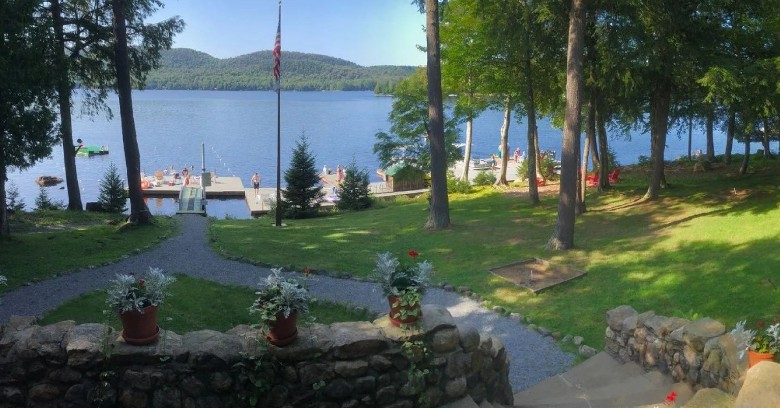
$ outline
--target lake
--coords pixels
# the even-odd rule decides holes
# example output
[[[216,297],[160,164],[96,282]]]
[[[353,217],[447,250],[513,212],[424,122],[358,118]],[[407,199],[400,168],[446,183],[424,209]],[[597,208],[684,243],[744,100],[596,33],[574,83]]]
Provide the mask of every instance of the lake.
[[[148,175],[165,168],[181,169],[192,165],[198,172],[201,167],[201,146],[205,144],[205,168],[220,175],[241,177],[246,186],[255,170],[261,174],[263,187],[275,186],[277,119],[276,96],[275,92],[249,91],[180,91],[151,90],[133,92],[134,114],[143,171]],[[372,92],[282,92],[282,173],[288,164],[296,141],[303,133],[309,138],[310,150],[316,157],[317,168],[348,164],[353,158],[359,167],[367,169],[373,181],[379,181],[375,174],[378,164],[372,149],[377,131],[389,131],[388,115],[392,106],[392,97],[375,96]],[[110,155],[76,158],[82,202],[95,201],[99,193],[99,183],[112,161],[122,174],[126,173],[117,98],[109,97],[108,104],[115,114],[111,121],[104,115],[93,117],[79,115],[81,98],[77,94],[74,98],[74,140],[81,138],[85,145],[107,146],[110,150]],[[24,172],[10,171],[8,180],[16,185],[28,208],[32,209],[39,190],[33,179],[41,175],[64,176],[61,146],[57,146],[52,156]],[[486,157],[497,150],[503,112],[487,111],[474,120],[474,157]],[[636,131],[629,141],[621,137],[610,141],[620,164],[636,163],[640,155],[649,156],[649,135]],[[243,200],[210,200],[208,211],[214,217],[248,218],[248,211]],[[543,119],[538,122],[541,149],[560,151],[562,132]],[[676,130],[671,130],[667,140],[666,160],[687,155],[687,130],[681,138]],[[510,153],[518,146],[526,152],[526,125],[513,120],[509,134]],[[173,214],[176,209],[174,199],[149,199],[150,210],[156,214]],[[53,199],[68,202],[63,183],[47,190]],[[705,149],[705,137],[702,129],[694,129],[693,149]],[[726,146],[723,132],[716,132],[715,151],[722,154]],[[461,125],[461,139],[465,139],[465,125]],[[735,144],[734,151],[741,152],[742,148]]]

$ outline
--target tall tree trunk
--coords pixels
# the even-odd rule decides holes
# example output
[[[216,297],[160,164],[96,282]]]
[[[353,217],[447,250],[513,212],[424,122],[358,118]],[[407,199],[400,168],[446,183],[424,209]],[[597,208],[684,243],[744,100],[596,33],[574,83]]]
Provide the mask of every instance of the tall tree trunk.
[[[469,182],[469,172],[473,139],[473,115],[470,111],[467,116],[466,123],[466,138],[464,156],[463,163],[464,161],[464,169],[461,178],[462,182],[463,181]]]
[[[727,165],[731,163],[731,159],[733,144],[734,136],[736,125],[736,114],[732,107],[729,117],[727,128],[726,141],[726,145],[724,157],[724,161]]]
[[[595,96],[592,92],[589,98],[588,111],[586,130],[586,141],[583,145],[583,151],[580,168],[578,174],[578,191],[577,214],[581,214],[587,211],[585,202],[587,183],[587,166],[592,144],[595,145],[596,121],[596,115]]]
[[[0,237],[4,237],[10,235],[10,227],[8,223],[6,195],[7,169],[6,164],[3,159],[5,156],[4,147],[2,143],[0,143]],[[0,135],[4,134],[4,129],[0,128]]]
[[[586,212],[587,210],[585,199],[587,190],[586,191],[587,183],[587,168],[588,158],[590,154],[590,144],[586,139],[586,143],[583,144],[583,153],[581,159],[581,164],[578,170],[577,187],[577,199],[576,214],[580,215]]]
[[[668,118],[671,96],[671,84],[669,79],[665,78],[657,81],[655,87],[651,92],[651,107],[650,111],[651,133],[651,157],[652,167],[650,181],[647,192],[644,196],[644,200],[655,200],[659,198],[660,194],[660,190],[665,183],[664,172],[664,155],[668,125]]]
[[[450,224],[448,197],[446,181],[446,158],[444,140],[443,108],[441,78],[438,0],[426,0],[426,29],[427,53],[428,103],[429,123],[428,132],[431,154],[431,203],[428,221],[425,226],[426,229],[438,230],[448,228]]]
[[[710,106],[707,114],[706,131],[706,156],[708,161],[712,163],[715,159],[714,144],[714,106]]]
[[[749,162],[750,156],[750,143],[751,143],[749,135],[745,135],[744,139],[744,155],[742,163],[738,173],[741,175],[745,175],[748,169]]]
[[[535,98],[533,84],[531,30],[531,17],[530,6],[527,0],[524,1],[524,17],[526,24],[526,29],[524,34],[525,44],[525,54],[524,63],[526,94],[527,122],[527,141],[528,145],[526,154],[527,170],[526,178],[528,179],[529,187],[529,198],[531,205],[536,205],[540,204],[537,181],[539,162],[538,136],[537,131],[535,103]]]
[[[65,54],[64,26],[61,9],[60,0],[51,0],[51,10],[55,35],[57,43],[55,65],[59,78],[57,84],[58,99],[60,114],[60,133],[63,149],[63,157],[68,195],[68,210],[83,211],[75,159],[76,152],[73,146],[71,107],[71,96],[72,88],[69,75],[69,69]]]
[[[770,150],[770,125],[768,120],[765,116],[763,119],[764,127],[762,142],[764,152],[763,155],[764,158],[775,159]]]
[[[605,189],[609,188],[609,177],[608,179],[609,168],[608,141],[606,129],[606,114],[602,112],[603,108],[603,104],[597,105],[596,114],[596,120],[598,135],[599,150],[601,154],[599,158],[599,168],[598,191],[602,191]]]
[[[151,222],[152,216],[144,202],[141,190],[140,167],[140,159],[133,113],[132,95],[125,15],[126,7],[126,0],[114,0],[112,4],[113,18],[115,64],[117,81],[117,91],[119,100],[123,142],[127,172],[128,187],[130,203],[130,213],[129,222],[136,224],[145,224]]]
[[[574,247],[575,202],[576,198],[577,160],[579,145],[581,100],[580,96],[583,80],[582,63],[584,43],[584,32],[585,0],[572,0],[572,6],[569,16],[569,27],[567,61],[566,103],[561,162],[561,181],[557,225],[553,234],[547,244],[547,248],[552,249],[565,250]]]
[[[688,117],[688,160],[692,160],[692,125],[693,119],[692,115]]]
[[[511,120],[511,104],[512,106],[511,96],[507,95],[505,102],[505,108],[500,137],[500,144],[499,146],[501,154],[501,168],[494,184],[495,186],[501,185],[506,186],[508,183],[506,175],[506,171],[508,164],[508,133]]]

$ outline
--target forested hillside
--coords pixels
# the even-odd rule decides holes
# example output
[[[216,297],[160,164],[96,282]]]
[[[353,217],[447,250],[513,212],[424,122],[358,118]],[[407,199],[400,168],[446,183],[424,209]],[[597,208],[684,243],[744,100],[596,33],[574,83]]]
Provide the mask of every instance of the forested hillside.
[[[227,59],[219,59],[198,51],[180,48],[163,52],[160,68],[150,72],[147,80],[146,89],[193,89],[226,90],[272,90],[274,85],[272,73],[273,59],[270,51],[262,51]],[[399,80],[413,73],[416,68],[408,66],[383,66],[363,67],[351,62],[336,58],[320,55],[285,51],[282,58],[282,89],[305,91],[320,90],[370,90],[380,93],[389,93]]]

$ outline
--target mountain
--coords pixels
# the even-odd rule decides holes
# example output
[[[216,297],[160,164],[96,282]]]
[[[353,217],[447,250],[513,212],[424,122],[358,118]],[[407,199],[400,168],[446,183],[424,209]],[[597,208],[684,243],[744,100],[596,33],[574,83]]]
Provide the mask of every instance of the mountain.
[[[273,69],[272,51],[261,51],[232,58],[220,59],[205,53],[185,48],[176,48],[162,52],[161,66],[148,74],[146,85],[146,89],[193,89],[216,90],[274,90]],[[409,66],[380,66],[364,67],[342,59],[322,55],[287,51],[282,53],[282,88],[288,90],[308,91],[321,90],[371,90],[382,93],[389,93],[399,80],[412,74],[417,68]]]

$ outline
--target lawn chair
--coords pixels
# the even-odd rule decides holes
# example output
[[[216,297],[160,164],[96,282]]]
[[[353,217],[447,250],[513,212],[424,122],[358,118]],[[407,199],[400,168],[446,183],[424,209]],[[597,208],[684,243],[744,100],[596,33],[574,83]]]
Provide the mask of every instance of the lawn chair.
[[[608,176],[610,184],[614,184],[619,182],[620,168],[615,168]]]
[[[599,180],[599,173],[597,172],[596,171],[593,175],[589,176],[586,175],[586,181],[589,186],[594,186],[598,184]]]

